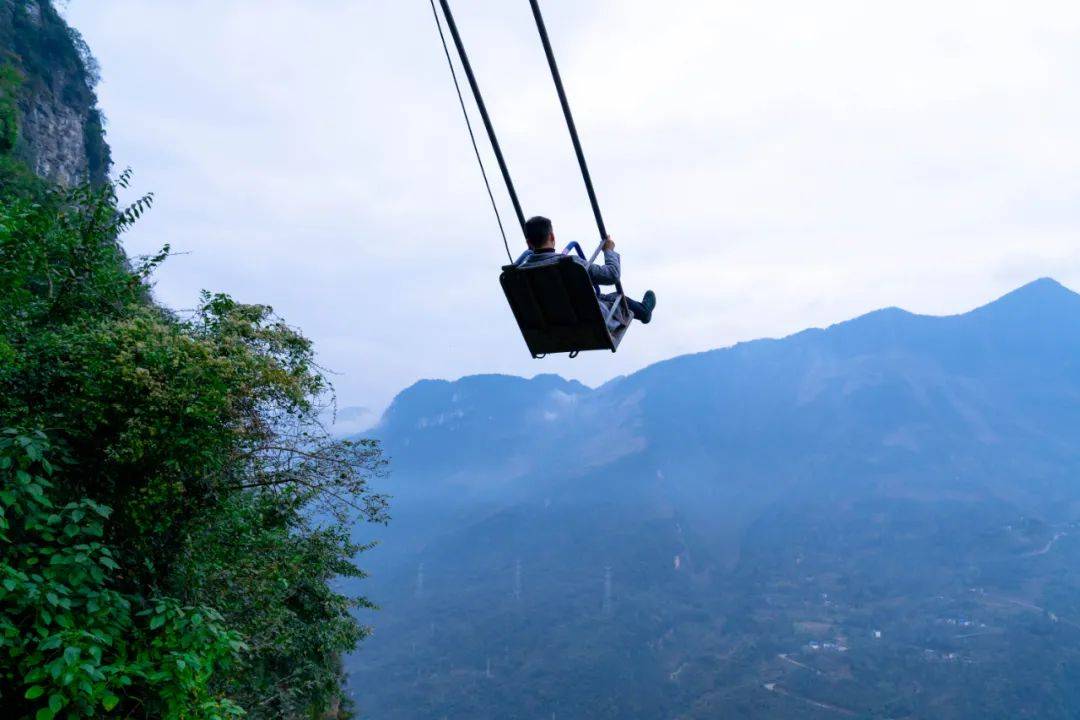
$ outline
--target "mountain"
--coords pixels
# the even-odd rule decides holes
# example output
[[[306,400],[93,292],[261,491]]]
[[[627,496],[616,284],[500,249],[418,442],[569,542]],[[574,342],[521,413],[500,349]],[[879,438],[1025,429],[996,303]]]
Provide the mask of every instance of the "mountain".
[[[98,79],[97,64],[80,34],[65,22],[50,0],[0,0],[0,67],[14,68],[17,78],[10,90],[0,83],[0,102],[7,91],[15,94],[17,112],[13,153],[42,178],[67,186],[88,180],[98,184],[105,180],[111,163],[110,150],[104,138],[104,122],[94,89]],[[8,150],[0,139],[0,155]],[[0,127],[8,120],[0,115]]]
[[[594,389],[547,374],[531,379],[490,376],[420,382],[398,395],[375,430],[392,458],[393,519],[363,589],[385,608],[370,618],[376,635],[347,665],[358,706],[372,718],[531,718],[1080,717],[1080,372],[1080,295],[1044,278],[962,316],[926,317],[890,307],[828,328],[668,360]]]

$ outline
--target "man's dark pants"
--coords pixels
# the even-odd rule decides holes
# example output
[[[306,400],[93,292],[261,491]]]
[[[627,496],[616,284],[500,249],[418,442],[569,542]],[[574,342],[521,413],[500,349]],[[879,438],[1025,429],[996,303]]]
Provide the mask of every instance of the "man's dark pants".
[[[649,323],[651,319],[651,312],[640,302],[626,297],[627,304],[635,319],[645,324]]]

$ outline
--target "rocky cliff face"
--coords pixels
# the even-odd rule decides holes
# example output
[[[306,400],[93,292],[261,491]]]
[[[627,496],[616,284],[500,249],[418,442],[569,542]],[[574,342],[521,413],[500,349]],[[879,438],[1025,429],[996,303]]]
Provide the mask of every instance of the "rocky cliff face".
[[[97,66],[81,36],[64,21],[49,0],[0,0],[0,63],[15,67],[22,78],[16,91],[18,111],[18,134],[13,153],[25,162],[41,177],[68,186],[87,180],[98,183],[105,179],[111,163],[109,149],[104,139],[103,124],[93,88],[97,80]]]

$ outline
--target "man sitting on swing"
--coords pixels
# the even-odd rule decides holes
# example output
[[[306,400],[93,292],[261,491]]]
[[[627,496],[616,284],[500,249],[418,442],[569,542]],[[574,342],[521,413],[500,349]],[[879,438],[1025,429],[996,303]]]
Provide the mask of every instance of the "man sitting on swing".
[[[525,261],[524,265],[541,262],[551,258],[556,251],[552,222],[544,216],[534,216],[525,223],[525,234],[531,256]],[[619,281],[621,270],[620,255],[614,250],[615,244],[608,235],[602,246],[604,259],[604,265],[591,264],[576,255],[571,255],[575,261],[586,266],[591,281],[598,285],[614,285]],[[648,289],[640,302],[626,297],[626,302],[635,319],[646,325],[650,322],[656,303],[655,293]],[[600,295],[601,302],[609,306],[616,298],[615,294]]]

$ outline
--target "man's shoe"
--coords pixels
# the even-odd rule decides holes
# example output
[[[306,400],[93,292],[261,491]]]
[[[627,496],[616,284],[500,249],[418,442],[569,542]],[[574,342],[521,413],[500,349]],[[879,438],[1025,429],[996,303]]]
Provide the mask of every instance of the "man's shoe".
[[[638,320],[644,324],[648,324],[651,320],[652,313],[656,305],[656,298],[655,294],[652,290],[648,290],[644,295],[641,304],[645,310],[645,315]]]

